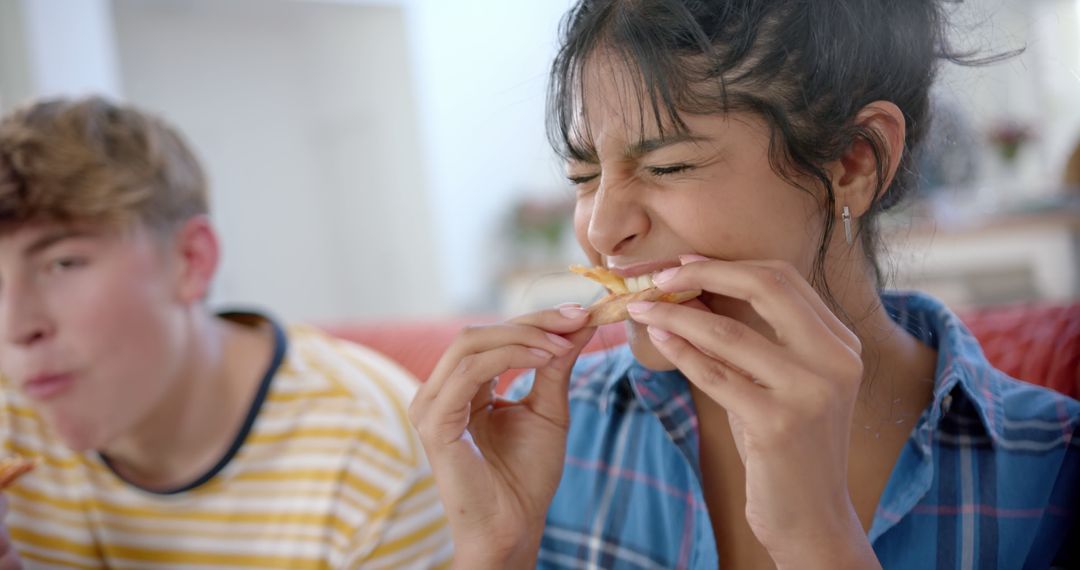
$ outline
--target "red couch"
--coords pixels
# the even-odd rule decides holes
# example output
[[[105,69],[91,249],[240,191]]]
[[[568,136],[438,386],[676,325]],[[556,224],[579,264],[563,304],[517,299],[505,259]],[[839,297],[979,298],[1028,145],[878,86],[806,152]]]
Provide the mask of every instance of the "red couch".
[[[979,340],[989,360],[998,368],[1012,376],[1032,383],[1049,387],[1074,398],[1080,397],[1080,302],[1061,304],[1033,304],[988,308],[962,313],[961,317]],[[323,327],[333,334],[380,351],[401,364],[422,381],[428,377],[443,352],[463,325],[473,323],[492,322],[493,318],[463,318],[426,322],[393,322],[338,325]],[[602,328],[586,349],[597,350],[626,342],[622,324]],[[502,379],[504,383],[515,374],[508,374]]]

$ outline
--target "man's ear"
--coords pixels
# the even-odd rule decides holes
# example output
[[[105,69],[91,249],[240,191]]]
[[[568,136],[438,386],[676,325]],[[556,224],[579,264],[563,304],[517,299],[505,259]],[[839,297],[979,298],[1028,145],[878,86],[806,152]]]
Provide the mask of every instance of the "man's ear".
[[[200,215],[191,218],[184,222],[174,235],[173,246],[174,254],[178,260],[176,290],[179,300],[185,303],[199,303],[207,297],[220,260],[220,247],[217,234],[207,216]]]
[[[863,137],[856,137],[840,159],[831,164],[829,169],[836,197],[837,218],[841,215],[844,206],[848,207],[854,219],[864,214],[879,191],[884,192],[892,182],[905,149],[906,123],[902,112],[893,102],[877,101],[867,105],[856,115],[855,124],[877,140],[884,155],[876,157],[870,142]],[[881,163],[880,171],[884,179],[879,187],[879,159]]]

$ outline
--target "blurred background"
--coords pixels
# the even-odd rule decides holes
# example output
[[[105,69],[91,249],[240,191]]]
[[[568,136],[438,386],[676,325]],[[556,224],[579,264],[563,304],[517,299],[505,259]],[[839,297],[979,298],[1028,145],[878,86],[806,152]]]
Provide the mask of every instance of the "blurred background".
[[[596,292],[587,282],[565,274],[566,264],[581,261],[569,227],[572,193],[544,137],[543,117],[547,67],[554,54],[559,20],[570,0],[0,0],[0,112],[37,96],[101,93],[159,113],[185,133],[205,164],[212,183],[214,216],[223,236],[226,257],[214,294],[215,304],[265,306],[286,319],[326,322],[444,317],[465,314],[511,314],[568,300],[585,301]],[[921,185],[917,199],[884,221],[891,286],[924,288],[957,308],[1042,300],[1065,301],[1080,298],[1080,0],[968,0],[956,6],[957,44],[989,55],[1024,47],[1024,54],[996,65],[971,69],[946,66],[933,94],[937,116],[930,143],[920,159]]]

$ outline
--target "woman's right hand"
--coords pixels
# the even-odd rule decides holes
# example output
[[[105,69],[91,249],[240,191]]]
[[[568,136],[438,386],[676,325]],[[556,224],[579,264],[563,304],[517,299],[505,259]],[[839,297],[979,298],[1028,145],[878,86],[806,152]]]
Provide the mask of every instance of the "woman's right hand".
[[[534,567],[547,510],[561,479],[569,424],[568,384],[572,366],[596,329],[586,328],[587,314],[580,306],[569,305],[526,315],[501,324],[466,328],[456,337],[414,399],[409,412],[431,464],[455,542],[455,561],[459,567]],[[533,390],[519,402],[500,401],[493,393],[497,375],[514,368],[536,368]]]

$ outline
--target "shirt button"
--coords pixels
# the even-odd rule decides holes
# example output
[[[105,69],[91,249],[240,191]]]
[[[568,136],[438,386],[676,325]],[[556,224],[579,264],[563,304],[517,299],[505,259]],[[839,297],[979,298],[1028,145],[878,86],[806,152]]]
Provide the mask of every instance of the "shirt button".
[[[952,402],[952,398],[951,394],[946,394],[942,400],[941,407],[943,413],[948,413]]]

